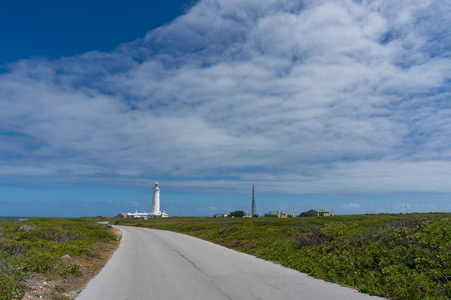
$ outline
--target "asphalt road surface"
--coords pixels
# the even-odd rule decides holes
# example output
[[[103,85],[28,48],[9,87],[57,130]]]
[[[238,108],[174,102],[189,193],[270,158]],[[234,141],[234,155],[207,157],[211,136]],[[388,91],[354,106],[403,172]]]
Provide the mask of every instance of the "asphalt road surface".
[[[232,250],[195,238],[172,232],[141,228],[117,226],[122,231],[123,237],[119,247],[99,274],[93,278],[77,298],[77,300],[126,300],[154,299],[159,300],[179,300],[266,299],[274,300],[279,299],[331,299],[335,300],[370,299],[378,299],[338,285],[315,279],[297,271]]]

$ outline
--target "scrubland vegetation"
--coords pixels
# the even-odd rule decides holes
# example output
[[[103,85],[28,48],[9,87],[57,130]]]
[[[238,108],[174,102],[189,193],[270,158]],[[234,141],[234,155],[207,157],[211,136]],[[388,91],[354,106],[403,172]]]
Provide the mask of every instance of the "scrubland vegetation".
[[[232,219],[192,218],[179,218],[157,219],[145,221],[128,220],[116,220],[116,224],[171,230],[191,235],[268,260],[276,262],[318,278],[355,288],[363,292],[393,299],[451,299],[451,214],[442,214],[365,215],[322,217],[287,219],[259,218],[255,219],[238,218]]]
[[[301,218],[291,219],[261,218],[229,218],[225,219],[203,218],[171,218],[147,220],[137,220],[108,218],[111,224],[145,227],[175,231],[191,235],[295,269],[315,277],[358,289],[363,292],[393,299],[451,299],[451,214],[437,214],[363,215]],[[44,299],[72,299],[76,294],[67,295],[71,291],[78,291],[104,264],[117,245],[116,236],[104,225],[97,224],[98,218],[68,219],[45,218],[22,221],[0,220],[0,299],[20,299],[25,295],[42,295]],[[45,291],[38,291],[41,282],[47,285]]]
[[[27,294],[30,298],[41,296],[45,299],[68,299],[74,297],[64,296],[66,292],[82,287],[98,270],[103,265],[118,243],[116,237],[106,225],[99,225],[92,220],[82,219],[71,219],[37,218],[23,221],[7,220],[0,220],[0,300],[21,299]]]

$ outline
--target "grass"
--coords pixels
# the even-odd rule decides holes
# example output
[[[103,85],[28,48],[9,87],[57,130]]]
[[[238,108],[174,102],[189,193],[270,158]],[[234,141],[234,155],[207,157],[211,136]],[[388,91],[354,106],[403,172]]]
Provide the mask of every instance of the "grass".
[[[72,299],[77,293],[70,293],[84,286],[84,284],[98,272],[118,245],[117,238],[108,226],[96,224],[93,220],[79,219],[36,218],[23,221],[7,220],[0,220],[0,300],[19,299],[25,296],[32,298],[41,296],[45,299]]]
[[[405,214],[395,215],[385,214],[281,219],[265,218],[251,219],[173,218],[139,221],[127,219],[116,219],[115,224],[170,230],[194,236],[289,267],[306,273],[314,277],[352,287],[362,292],[394,299],[451,299],[451,214],[436,213],[432,214]]]

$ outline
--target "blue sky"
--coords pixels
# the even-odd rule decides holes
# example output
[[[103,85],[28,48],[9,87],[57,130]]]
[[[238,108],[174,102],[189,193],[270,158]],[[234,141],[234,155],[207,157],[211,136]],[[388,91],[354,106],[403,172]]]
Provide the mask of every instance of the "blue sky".
[[[72,56],[95,50],[102,51],[111,51],[120,44],[131,41],[144,36],[148,31],[170,22],[188,10],[196,2],[188,0],[146,1],[138,0],[120,1],[116,0],[90,1],[84,0],[76,1],[70,0],[66,1],[50,0],[37,1],[31,0],[21,1],[0,1],[0,35],[3,45],[0,50],[0,64],[22,59],[42,57],[53,59],[57,59],[63,56]]]
[[[171,215],[189,215],[202,216],[235,210],[251,210],[251,184],[256,184],[258,213],[278,209],[297,214],[311,208],[332,209],[336,214],[394,212],[451,211],[451,41],[451,3],[444,1],[393,1],[202,0],[198,1],[119,1],[22,1],[0,2],[0,171],[0,215],[57,216],[96,216],[150,209],[153,183],[159,181],[161,189],[161,208]]]

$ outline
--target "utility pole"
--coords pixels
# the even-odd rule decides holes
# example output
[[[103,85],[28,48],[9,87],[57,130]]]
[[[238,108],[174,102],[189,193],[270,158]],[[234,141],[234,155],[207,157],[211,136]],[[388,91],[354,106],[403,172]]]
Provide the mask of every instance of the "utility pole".
[[[256,185],[252,184],[252,210],[251,214],[252,212],[252,217],[256,217],[256,211],[255,194],[255,186]]]

